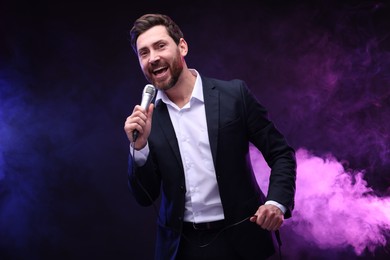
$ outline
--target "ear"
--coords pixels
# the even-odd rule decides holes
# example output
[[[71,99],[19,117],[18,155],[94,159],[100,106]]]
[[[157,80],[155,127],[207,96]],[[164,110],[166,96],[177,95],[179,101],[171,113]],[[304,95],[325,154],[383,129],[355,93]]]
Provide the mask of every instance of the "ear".
[[[180,52],[183,57],[187,55],[188,51],[188,45],[186,41],[185,42],[184,38],[181,38],[178,45]]]

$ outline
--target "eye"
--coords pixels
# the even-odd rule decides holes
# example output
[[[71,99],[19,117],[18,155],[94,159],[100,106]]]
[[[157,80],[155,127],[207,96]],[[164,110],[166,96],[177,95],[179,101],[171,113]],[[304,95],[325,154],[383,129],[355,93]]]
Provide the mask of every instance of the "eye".
[[[161,49],[165,47],[165,43],[159,43],[158,47],[160,48],[158,49]]]
[[[144,57],[149,53],[145,50],[142,50],[138,52],[139,57]]]

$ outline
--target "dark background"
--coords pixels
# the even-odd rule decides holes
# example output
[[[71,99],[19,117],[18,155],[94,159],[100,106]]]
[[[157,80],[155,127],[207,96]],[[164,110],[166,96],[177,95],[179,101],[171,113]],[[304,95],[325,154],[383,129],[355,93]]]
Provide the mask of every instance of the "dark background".
[[[332,154],[345,168],[364,171],[364,179],[383,209],[389,206],[390,160],[390,6],[387,1],[240,1],[235,4],[222,1],[174,2],[146,0],[141,3],[116,3],[112,1],[47,1],[3,1],[0,5],[0,253],[0,259],[151,259],[153,255],[156,215],[153,208],[142,208],[136,204],[127,189],[127,168],[128,142],[123,131],[124,121],[141,98],[141,92],[146,83],[135,55],[130,46],[128,33],[135,19],[145,13],[158,12],[170,15],[181,27],[189,45],[188,66],[197,69],[202,75],[226,79],[240,78],[245,80],[257,97],[268,109],[272,119],[296,149],[306,149],[320,158]],[[282,249],[287,259],[389,259],[390,212],[386,211],[385,225],[380,226],[380,231],[388,240],[358,255],[348,243],[336,248],[321,246],[320,240],[302,242],[304,234],[295,234],[293,225],[284,234],[285,243]],[[300,239],[300,247],[293,245]]]

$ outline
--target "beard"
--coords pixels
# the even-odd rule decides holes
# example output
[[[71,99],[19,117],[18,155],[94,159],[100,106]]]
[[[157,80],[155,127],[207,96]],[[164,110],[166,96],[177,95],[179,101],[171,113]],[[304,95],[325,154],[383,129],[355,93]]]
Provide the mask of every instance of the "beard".
[[[165,82],[158,82],[151,77],[149,78],[147,77],[148,81],[152,83],[157,89],[165,91],[168,90],[176,85],[183,70],[183,62],[179,50],[178,50],[176,55],[173,60],[171,65],[162,63],[167,66],[171,73],[171,77]]]

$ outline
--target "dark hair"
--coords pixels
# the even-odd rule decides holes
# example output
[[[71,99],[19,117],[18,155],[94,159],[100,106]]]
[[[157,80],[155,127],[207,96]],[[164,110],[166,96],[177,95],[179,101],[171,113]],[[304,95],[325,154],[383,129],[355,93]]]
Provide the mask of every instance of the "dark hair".
[[[153,27],[159,25],[165,26],[168,32],[169,36],[173,39],[176,44],[179,44],[180,39],[184,37],[182,32],[178,26],[171,18],[166,15],[160,14],[146,14],[138,18],[134,23],[134,25],[130,31],[131,41],[131,45],[134,51],[137,53],[137,48],[136,43],[138,36]]]

